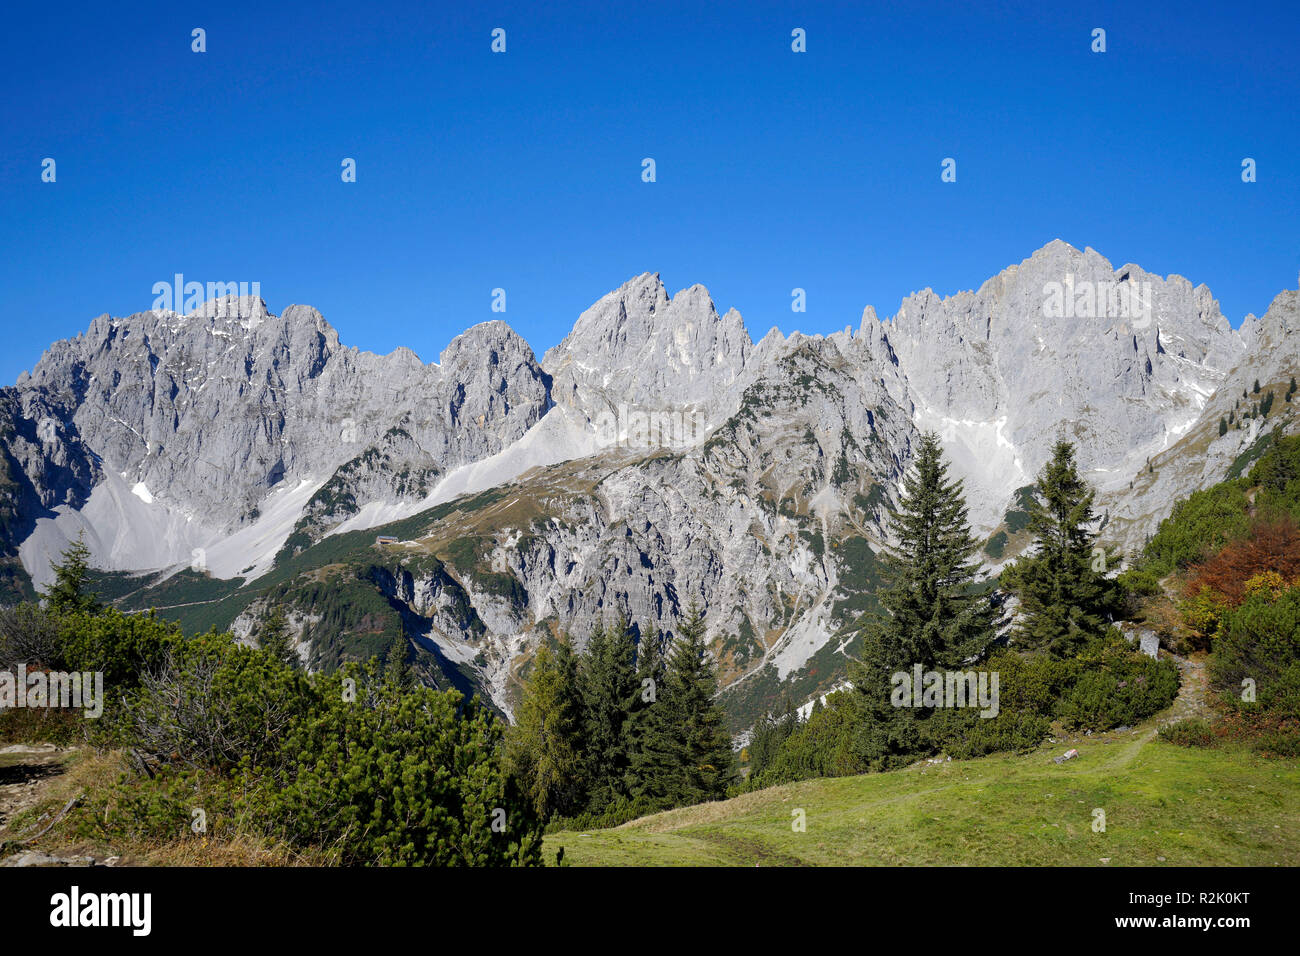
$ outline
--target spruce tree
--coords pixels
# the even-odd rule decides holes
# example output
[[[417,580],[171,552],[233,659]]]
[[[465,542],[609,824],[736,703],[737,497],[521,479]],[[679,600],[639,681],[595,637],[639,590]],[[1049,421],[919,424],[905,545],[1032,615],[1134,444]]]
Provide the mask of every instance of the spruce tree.
[[[646,768],[639,755],[651,730],[653,707],[663,689],[665,674],[665,664],[659,632],[653,627],[641,634],[636,646],[636,666],[633,705],[625,725],[629,761],[624,791],[633,796],[643,791],[638,775]]]
[[[1071,656],[1083,645],[1104,632],[1115,593],[1103,570],[1094,570],[1093,491],[1079,472],[1072,443],[1063,440],[1056,442],[1050,459],[1038,477],[1028,525],[1034,536],[1033,550],[1008,572],[1004,580],[1020,599],[1023,619],[1017,630],[1017,638],[1029,647],[1045,649],[1057,656]]]
[[[799,723],[797,714],[788,695],[785,699],[783,714],[775,718],[767,712],[752,729],[748,748],[749,756],[749,779],[754,780],[774,761],[781,748],[798,727]],[[812,709],[814,713],[819,712],[820,696]]]
[[[261,621],[257,634],[258,645],[261,649],[269,652],[279,661],[289,666],[296,666],[298,659],[292,647],[289,636],[289,627],[283,610],[278,606]]]
[[[904,477],[900,509],[890,516],[889,529],[895,542],[884,555],[886,586],[876,595],[886,615],[874,622],[885,631],[879,646],[888,652],[890,666],[910,668],[919,663],[926,669],[956,665],[983,653],[995,635],[989,596],[975,593],[979,542],[971,535],[961,481],[950,481],[937,436],[928,433],[921,438],[914,468]]]
[[[399,622],[399,631],[388,648],[385,655],[384,676],[385,680],[403,689],[409,689],[414,683],[413,678],[407,663],[409,655],[409,644],[404,632],[404,622]]]
[[[544,820],[557,815],[571,815],[581,811],[586,803],[585,761],[582,753],[584,728],[576,661],[565,639],[553,649],[545,645],[539,648],[524,686],[516,723],[507,733],[507,753],[514,778],[531,803],[535,812]]]
[[[655,702],[646,711],[638,749],[633,758],[634,795],[656,806],[674,806],[722,798],[733,777],[733,756],[721,709],[715,700],[718,689],[717,676],[706,649],[704,613],[693,601],[679,627],[679,635],[668,657],[664,682]]]
[[[598,623],[589,642],[579,668],[585,730],[584,749],[588,762],[589,808],[597,813],[627,794],[627,777],[630,761],[629,718],[636,705],[638,685],[634,663],[636,647],[626,618],[621,618],[609,629]]]
[[[895,543],[884,551],[885,585],[876,595],[881,609],[863,621],[860,659],[849,668],[855,704],[861,711],[856,749],[864,767],[882,770],[906,761],[925,749],[922,724],[930,717],[929,710],[895,706],[893,674],[903,672],[910,675],[917,664],[925,671],[957,667],[985,653],[997,633],[989,594],[976,594],[979,544],[970,532],[962,482],[949,480],[937,435],[922,435],[913,469],[905,476],[899,509],[890,517],[889,528]]]
[[[61,554],[61,561],[50,565],[56,577],[53,584],[39,595],[46,601],[48,609],[59,614],[97,611],[100,606],[92,592],[88,592],[90,551],[84,540],[84,530]]]

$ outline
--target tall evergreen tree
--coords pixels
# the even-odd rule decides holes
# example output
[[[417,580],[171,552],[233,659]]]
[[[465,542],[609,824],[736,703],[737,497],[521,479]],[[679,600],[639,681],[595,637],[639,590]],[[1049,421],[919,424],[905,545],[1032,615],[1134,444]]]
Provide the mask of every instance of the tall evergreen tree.
[[[661,646],[662,642],[658,630],[652,626],[641,634],[636,646],[636,668],[634,677],[635,685],[632,709],[625,724],[625,735],[627,740],[629,763],[626,775],[625,792],[634,796],[642,790],[638,782],[638,773],[645,768],[638,762],[643,743],[651,731],[652,709],[663,689],[665,676],[665,661]]]
[[[637,643],[636,656],[637,705],[633,718],[643,712],[655,699],[664,679],[665,661],[662,649],[662,639],[657,629],[652,625],[647,631],[643,632]]]
[[[734,775],[732,750],[720,707],[714,699],[718,690],[717,675],[706,650],[704,613],[693,601],[679,627],[679,635],[669,654],[663,684],[653,704],[646,711],[638,748],[633,757],[634,794],[657,806],[674,806],[722,798]]]
[[[914,468],[905,475],[899,510],[890,516],[889,529],[895,542],[885,553],[886,585],[877,595],[886,616],[875,621],[881,631],[879,647],[889,655],[889,665],[909,668],[918,663],[926,668],[956,665],[983,652],[995,636],[989,596],[975,593],[979,542],[971,535],[961,480],[948,480],[948,465],[944,462],[938,439],[933,433],[921,437]]]
[[[48,589],[39,595],[46,601],[48,609],[56,613],[94,612],[100,608],[94,594],[88,590],[90,550],[85,543],[83,531],[61,554],[61,561],[51,564],[56,578]]]
[[[611,628],[598,624],[590,639],[579,668],[585,733],[584,750],[588,762],[589,808],[598,812],[620,798],[628,795],[626,780],[630,763],[629,718],[636,704],[638,686],[634,661],[637,649],[626,618],[620,617]]]
[[[849,670],[861,716],[857,749],[865,765],[877,770],[896,765],[925,748],[921,725],[930,711],[894,706],[892,676],[899,672],[910,673],[918,663],[925,670],[959,666],[985,652],[997,633],[989,595],[977,593],[978,543],[970,532],[962,482],[950,479],[937,436],[929,432],[921,438],[913,468],[905,475],[899,509],[890,517],[889,528],[895,543],[884,552],[885,586],[876,593],[881,609],[863,621],[861,658]]]
[[[1028,525],[1035,538],[1032,552],[1007,571],[1003,581],[1020,597],[1023,619],[1016,636],[1028,647],[1045,649],[1057,656],[1068,656],[1105,631],[1107,614],[1112,608],[1116,591],[1106,576],[1104,555],[1101,569],[1094,570],[1096,533],[1090,528],[1096,517],[1092,509],[1094,492],[1079,472],[1072,443],[1062,440],[1055,444],[1051,458],[1038,477]]]
[[[276,659],[289,666],[297,666],[298,658],[291,645],[289,637],[289,627],[283,610],[277,606],[271,614],[262,621],[258,633],[258,646],[274,655]]]
[[[770,713],[763,716],[752,730],[748,748],[749,754],[749,779],[754,779],[770,765],[783,745],[798,727],[799,723],[797,714],[790,699],[787,694],[785,700],[783,713],[778,717],[773,717]],[[818,709],[815,703],[814,712]],[[816,700],[820,704],[820,696]]]
[[[517,721],[507,734],[507,752],[514,777],[541,819],[581,812],[586,802],[585,760],[582,753],[584,728],[576,661],[565,639],[554,648],[543,645],[538,651],[524,685]]]
[[[384,666],[384,679],[404,689],[409,689],[414,683],[412,675],[407,663],[409,655],[409,644],[404,631],[404,621],[399,621],[399,631],[386,651]]]

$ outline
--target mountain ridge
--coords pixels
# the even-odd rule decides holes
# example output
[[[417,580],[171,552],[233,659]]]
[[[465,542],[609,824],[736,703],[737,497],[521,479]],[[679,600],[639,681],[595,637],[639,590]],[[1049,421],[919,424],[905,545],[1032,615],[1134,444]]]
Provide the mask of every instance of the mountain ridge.
[[[844,631],[870,600],[884,520],[921,431],[936,430],[965,489],[991,571],[1024,547],[1011,514],[1058,436],[1074,439],[1098,493],[1106,541],[1122,553],[1135,551],[1178,496],[1216,479],[1253,445],[1260,424],[1216,434],[1227,400],[1260,377],[1272,389],[1300,370],[1295,292],[1280,292],[1264,316],[1234,331],[1208,289],[1175,275],[1163,278],[1055,240],[971,290],[940,298],[927,288],[911,295],[885,320],[866,305],[858,329],[811,335],[772,329],[756,343],[735,308],[720,312],[699,283],[670,295],[658,273],[643,272],[598,299],[542,358],[502,319],[476,324],[453,338],[432,363],[401,347],[383,356],[346,346],[318,310],[296,304],[273,316],[260,298],[213,300],[187,316],[155,312],[95,319],[84,334],[52,344],[31,372],[1,391],[0,558],[42,584],[50,561],[76,532],[86,530],[96,565],[121,572],[191,572],[232,581],[241,631],[251,635],[267,602],[257,582],[346,538],[363,580],[381,591],[409,634],[508,712],[515,676],[543,634],[565,629],[579,635],[614,613],[670,633],[692,595],[709,604],[710,633],[741,712],[793,682],[819,690],[852,650]],[[397,553],[365,551],[356,532],[395,526],[421,531]],[[333,641],[313,632],[310,607],[292,618],[303,645]]]

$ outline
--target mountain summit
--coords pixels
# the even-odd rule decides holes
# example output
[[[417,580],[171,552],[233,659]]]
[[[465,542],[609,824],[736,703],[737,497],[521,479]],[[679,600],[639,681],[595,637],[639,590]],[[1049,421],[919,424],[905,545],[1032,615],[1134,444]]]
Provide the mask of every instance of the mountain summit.
[[[1104,518],[1103,543],[1132,553],[1181,496],[1218,480],[1259,446],[1261,427],[1294,428],[1290,402],[1260,403],[1300,373],[1297,292],[1281,292],[1264,316],[1232,330],[1209,289],[1054,241],[972,290],[941,298],[928,289],[912,294],[884,321],[866,306],[859,328],[825,336],[771,331],[756,344],[734,308],[721,314],[701,284],[670,295],[659,275],[645,272],[598,299],[542,361],[504,321],[481,323],[454,338],[434,364],[403,348],[383,357],[347,347],[317,310],[296,304],[273,316],[260,299],[218,299],[185,316],[165,311],[95,319],[85,334],[53,344],[31,372],[0,392],[0,567],[11,594],[49,580],[49,561],[81,530],[100,569],[137,574],[135,602],[212,607],[209,623],[248,631],[272,601],[287,603],[305,659],[319,667],[366,646],[362,625],[321,611],[374,591],[431,658],[425,675],[482,691],[508,711],[518,668],[542,635],[566,629],[581,639],[599,619],[621,614],[671,633],[690,598],[702,597],[737,715],[787,690],[808,694],[842,672],[853,621],[871,599],[887,515],[923,431],[934,431],[967,491],[972,527],[986,540],[985,565],[991,571],[1023,549],[1022,496],[1060,436],[1076,442]],[[188,574],[223,595],[190,602],[156,597]],[[375,533],[400,539],[398,550],[374,542]]]

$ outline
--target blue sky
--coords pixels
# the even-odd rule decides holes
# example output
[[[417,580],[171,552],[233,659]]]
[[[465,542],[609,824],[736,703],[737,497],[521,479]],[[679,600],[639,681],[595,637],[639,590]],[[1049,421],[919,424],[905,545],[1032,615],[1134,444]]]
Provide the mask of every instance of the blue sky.
[[[703,282],[720,308],[737,307],[756,339],[772,326],[822,333],[858,324],[865,304],[891,315],[904,295],[927,286],[944,295],[972,287],[1056,237],[1162,274],[1174,272],[1210,286],[1234,325],[1295,283],[1300,269],[1300,20],[1293,3],[1046,4],[1020,3],[671,4],[262,3],[13,4],[0,37],[0,320],[5,336],[0,382],[11,383],[52,340],[81,332],[94,316],[148,310],[159,280],[257,281],[272,312],[296,302],[316,305],[348,344],[383,353],[404,344],[429,362],[466,326],[504,317],[541,355],[597,297],[643,271],[660,271],[671,292]],[[807,289],[807,313],[791,313],[791,288]],[[1090,52],[1092,28],[1107,29],[1107,53]],[[957,183],[940,182],[942,158],[957,159]],[[357,183],[340,181],[343,157],[357,160]],[[1257,160],[1258,182],[1241,182],[1242,158]],[[192,28],[206,29],[207,53],[191,53]],[[42,158],[57,160],[57,182],[41,183]],[[507,314],[490,311],[495,287],[507,290]],[[657,182],[641,182],[642,158],[655,158]],[[506,29],[506,53],[489,50],[494,27]],[[793,28],[806,30],[807,53],[791,52]]]

